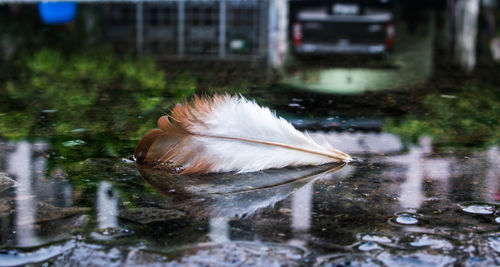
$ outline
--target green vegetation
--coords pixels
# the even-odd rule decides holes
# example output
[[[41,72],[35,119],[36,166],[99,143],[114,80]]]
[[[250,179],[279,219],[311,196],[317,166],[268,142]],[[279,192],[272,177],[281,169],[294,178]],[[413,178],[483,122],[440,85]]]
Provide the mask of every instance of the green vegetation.
[[[402,120],[389,119],[385,125],[385,130],[397,134],[408,141],[415,142],[422,136],[427,135],[433,137],[435,144],[445,147],[469,147],[473,146],[478,147],[494,144],[500,144],[500,95],[497,89],[486,86],[465,85],[462,90],[452,95],[433,94],[427,95],[424,101],[425,114],[420,116],[413,114],[408,116]]]
[[[121,157],[131,155],[137,141],[145,132],[155,127],[157,118],[179,100],[190,96],[195,91],[196,81],[188,72],[167,76],[151,59],[128,56],[122,58],[115,55],[109,48],[95,47],[73,53],[64,53],[57,49],[43,48],[32,54],[21,57],[14,65],[18,66],[18,71],[15,77],[8,78],[0,84],[0,95],[2,99],[0,110],[0,136],[12,141],[26,139],[31,140],[42,139],[50,142],[51,150],[49,164],[56,165],[62,162],[77,162],[90,157]]]
[[[157,110],[166,111],[172,102],[191,95],[195,89],[194,79],[187,72],[173,77],[166,77],[163,71],[157,68],[154,62],[150,59],[127,57],[122,59],[115,56],[109,48],[95,48],[66,56],[57,50],[49,49],[41,49],[32,56],[24,59],[25,68],[16,79],[6,80],[1,93],[8,100],[0,110],[0,116],[4,117],[0,126],[0,133],[9,139],[21,139],[31,137],[61,136],[75,129],[83,129],[87,132],[100,133],[108,131],[119,132],[122,138],[137,137],[143,134],[140,120],[130,120],[134,117],[151,115]],[[50,124],[44,123],[49,116]],[[23,121],[22,126],[18,121]]]
[[[25,140],[43,140],[49,144],[47,173],[49,177],[62,168],[73,182],[76,190],[92,190],[102,178],[103,173],[89,169],[89,158],[125,158],[131,156],[139,139],[149,130],[156,127],[156,119],[171,108],[175,103],[194,94],[197,82],[189,72],[180,72],[174,75],[168,75],[156,65],[152,59],[129,56],[121,57],[116,56],[111,49],[104,47],[94,47],[88,49],[67,53],[55,48],[42,48],[31,55],[27,53],[14,62],[15,74],[0,80],[0,138],[10,141]],[[123,178],[129,176],[115,177],[117,186],[121,193],[127,190],[121,188]],[[128,199],[129,195],[122,193],[122,199]],[[90,170],[86,172],[81,172],[82,168]],[[133,198],[128,201],[133,204]]]

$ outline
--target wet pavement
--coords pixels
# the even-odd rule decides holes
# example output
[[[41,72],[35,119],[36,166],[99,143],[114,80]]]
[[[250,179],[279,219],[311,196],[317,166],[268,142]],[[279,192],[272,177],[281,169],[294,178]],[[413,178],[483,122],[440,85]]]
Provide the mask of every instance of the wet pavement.
[[[356,161],[347,165],[327,165],[312,167],[277,169],[245,174],[178,175],[178,169],[162,170],[137,165],[130,157],[136,140],[131,139],[117,152],[102,152],[100,135],[102,130],[73,130],[65,132],[63,139],[56,133],[47,138],[33,137],[23,140],[4,140],[0,145],[2,156],[0,164],[0,265],[82,266],[97,265],[120,266],[164,265],[169,266],[193,265],[212,266],[229,265],[264,266],[453,266],[492,266],[500,264],[500,150],[496,145],[451,151],[434,146],[431,137],[422,136],[417,143],[404,142],[400,137],[383,129],[384,119],[380,117],[348,120],[338,117],[306,118],[297,113],[289,118],[294,124],[305,129],[312,125],[323,125],[310,133],[312,138],[320,140],[324,138],[334,146],[355,156]],[[362,130],[356,127],[367,121],[372,125]],[[340,129],[335,121],[343,123]]]

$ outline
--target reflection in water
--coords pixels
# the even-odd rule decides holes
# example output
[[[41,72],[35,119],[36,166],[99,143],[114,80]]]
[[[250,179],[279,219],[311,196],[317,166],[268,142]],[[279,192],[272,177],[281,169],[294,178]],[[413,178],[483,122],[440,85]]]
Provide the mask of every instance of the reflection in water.
[[[486,176],[486,187],[492,189],[494,193],[483,196],[487,201],[500,201],[500,151],[499,147],[494,146],[488,149],[487,153],[488,169]]]
[[[387,159],[387,162],[393,162],[407,166],[405,182],[399,187],[401,188],[399,200],[400,204],[403,209],[419,209],[426,198],[423,186],[426,180],[431,180],[438,181],[442,184],[439,189],[442,191],[447,191],[447,182],[450,177],[450,164],[449,160],[443,159],[430,159],[426,157],[432,152],[431,139],[427,137],[425,137],[420,140],[420,146],[411,146],[408,154],[391,157]]]
[[[17,244],[21,246],[31,246],[38,243],[38,239],[34,232],[35,214],[35,209],[32,191],[32,151],[31,144],[25,141],[16,144],[16,150],[8,156],[7,170],[9,173],[15,176],[19,185],[16,189],[16,215],[15,222],[16,226]]]
[[[213,218],[222,217],[234,217],[251,216],[258,210],[272,205],[320,178],[331,175],[341,169],[345,164],[329,165],[295,168],[274,169],[242,174],[224,173],[208,175],[180,175],[164,170],[160,170],[145,166],[138,165],[141,174],[153,187],[166,196],[173,197],[176,205],[187,210],[196,216]],[[298,209],[310,209],[311,202],[310,189],[306,188],[303,194],[298,196],[304,203],[296,204]],[[310,220],[302,214],[296,214],[296,221],[297,227],[308,227]]]
[[[466,157],[456,154],[440,154],[432,151],[430,140],[425,138],[407,153],[399,152],[367,155],[362,162],[355,162],[347,166],[335,165],[281,169],[242,174],[226,173],[188,176],[144,166],[138,166],[144,178],[167,197],[144,190],[141,177],[137,175],[135,165],[118,160],[88,160],[85,167],[97,172],[100,177],[121,177],[117,180],[98,180],[96,198],[91,194],[97,213],[95,228],[88,227],[92,238],[75,241],[66,252],[50,252],[58,246],[51,245],[14,255],[0,255],[1,263],[10,257],[10,262],[19,264],[43,261],[67,263],[67,255],[77,259],[84,256],[97,253],[103,257],[89,257],[89,261],[95,264],[133,262],[143,265],[167,261],[175,261],[175,256],[143,251],[143,247],[171,250],[198,263],[215,262],[233,257],[241,259],[238,248],[243,240],[248,245],[266,248],[267,259],[275,257],[275,244],[286,245],[287,249],[306,248],[327,262],[342,264],[358,255],[362,258],[370,257],[372,263],[406,265],[416,258],[421,264],[447,262],[451,259],[480,257],[491,259],[493,250],[487,247],[495,243],[485,241],[498,232],[498,206],[494,200],[499,185],[498,174],[499,149],[495,147]],[[84,216],[45,218],[45,223],[39,221],[40,203],[52,202],[78,204],[79,189],[60,190],[71,184],[52,177],[43,179],[44,160],[39,159],[36,146],[21,142],[7,156],[9,173],[23,185],[4,192],[15,194],[13,221],[16,223],[7,232],[15,231],[15,243],[6,238],[6,243],[23,246],[31,246],[52,240],[50,236],[68,232],[85,220]],[[128,232],[108,235],[107,245],[91,243],[102,238],[94,234],[97,228],[118,228],[118,216],[126,221]],[[126,185],[126,190],[120,191],[122,200],[131,195],[137,196],[134,208],[122,207],[129,211],[120,210],[117,186]],[[69,193],[75,201],[59,202],[55,199],[66,198]],[[254,251],[245,248],[248,258],[256,259]],[[59,166],[52,173],[72,173]],[[118,248],[114,241],[132,245]],[[463,252],[463,246],[471,247],[471,251]],[[195,216],[187,216],[181,209]],[[352,140],[357,140],[357,134],[353,134]]]
[[[100,229],[111,228],[118,228],[118,199],[117,195],[114,191],[110,182],[104,181],[100,181],[97,191],[97,218],[98,224]]]
[[[62,167],[57,167],[48,177],[46,176],[48,160],[46,156],[46,152],[49,146],[45,143],[33,143],[32,148],[34,153],[33,158],[33,175],[32,179],[33,183],[33,189],[38,198],[43,198],[50,202],[50,204],[60,207],[70,207],[74,204],[72,198],[73,192],[73,186],[63,179],[67,175]]]
[[[288,244],[294,246],[301,247],[305,245],[305,237],[309,231],[311,227],[311,223],[313,194],[314,183],[309,183],[292,194],[291,201],[291,217],[292,222],[291,226],[294,233],[294,238],[288,241]]]
[[[333,146],[342,151],[346,150],[354,154],[359,154],[369,152],[370,154],[387,153],[395,153],[399,152],[403,149],[403,145],[400,139],[396,135],[382,132],[383,133],[364,133],[360,132],[356,133],[342,132],[319,132],[309,133],[312,139],[318,142],[326,141]]]
[[[212,242],[217,243],[223,243],[228,242],[230,241],[229,234],[229,222],[228,224],[229,219],[225,217],[216,217],[214,218],[210,218],[209,222],[210,228],[210,230],[209,235]]]
[[[422,185],[424,177],[422,166],[422,149],[415,147],[411,147],[410,151],[407,155],[401,156],[392,160],[401,164],[407,165],[408,167],[406,174],[406,180],[401,186],[401,190],[399,200],[402,208],[406,209],[409,208],[419,208],[424,200],[424,196],[422,192]]]
[[[312,205],[313,187],[313,183],[309,183],[293,194],[291,207],[292,211],[292,226],[295,231],[308,231],[311,225],[311,213]]]

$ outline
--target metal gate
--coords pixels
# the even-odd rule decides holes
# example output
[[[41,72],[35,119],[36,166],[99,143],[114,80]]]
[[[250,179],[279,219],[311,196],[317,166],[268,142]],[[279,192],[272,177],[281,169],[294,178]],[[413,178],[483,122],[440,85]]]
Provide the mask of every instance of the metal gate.
[[[174,0],[170,1],[150,1],[134,3],[107,4],[107,8],[102,8],[105,33],[103,39],[116,41],[115,46],[127,46],[131,36],[135,36],[135,46],[138,52],[152,55],[159,60],[176,59],[241,60],[262,59],[266,57],[268,50],[268,1],[264,0],[186,0]],[[131,7],[136,11],[132,15]]]

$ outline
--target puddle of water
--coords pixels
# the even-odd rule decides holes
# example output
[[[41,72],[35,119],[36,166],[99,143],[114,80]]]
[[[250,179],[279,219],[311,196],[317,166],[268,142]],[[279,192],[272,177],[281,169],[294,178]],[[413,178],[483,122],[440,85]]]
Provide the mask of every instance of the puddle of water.
[[[230,173],[200,176],[184,176],[146,167],[137,168],[127,155],[106,159],[92,158],[70,161],[51,156],[51,146],[21,142],[0,145],[11,167],[6,170],[4,188],[0,195],[0,217],[8,222],[2,230],[2,243],[0,259],[5,265],[34,264],[103,264],[119,266],[125,264],[211,264],[222,261],[258,265],[284,262],[288,265],[308,265],[329,266],[333,264],[357,263],[365,265],[446,265],[465,259],[467,264],[496,262],[498,250],[498,220],[493,202],[499,187],[494,163],[484,169],[484,159],[495,163],[497,150],[463,156],[459,154],[428,154],[425,142],[416,150],[364,155],[363,160],[344,166],[340,165],[282,169],[235,175]],[[354,133],[343,137],[361,140],[372,136]],[[410,193],[422,197],[409,198]]]
[[[498,214],[500,150],[489,141],[478,139],[478,147],[450,151],[425,136],[410,144],[396,134],[385,131],[386,116],[397,117],[411,109],[410,97],[388,93],[385,97],[350,98],[342,99],[317,95],[284,93],[279,89],[255,93],[259,102],[271,102],[299,128],[311,130],[311,138],[325,140],[360,159],[349,164],[267,170],[254,173],[237,174],[231,173],[183,176],[178,173],[136,165],[131,156],[139,138],[154,125],[156,118],[169,108],[167,104],[149,105],[151,97],[161,98],[158,103],[173,101],[147,92],[100,92],[99,105],[83,106],[57,106],[57,112],[42,111],[49,106],[23,110],[12,103],[29,103],[38,97],[32,94],[29,99],[12,98],[1,106],[0,116],[7,114],[13,118],[24,118],[26,125],[0,123],[5,137],[0,142],[0,263],[9,266],[27,264],[44,265],[214,265],[221,262],[245,265],[330,266],[334,265],[393,266],[443,266],[457,264],[499,265]],[[460,101],[464,96],[453,93],[456,98],[439,96],[432,101]],[[412,121],[398,130],[411,130],[422,124]],[[429,118],[419,113],[411,113],[425,121]]]
[[[0,258],[6,265],[31,264],[103,264],[119,266],[125,264],[212,264],[220,261],[258,265],[284,262],[288,265],[308,265],[329,266],[333,264],[357,263],[365,265],[448,265],[464,259],[467,264],[496,262],[498,250],[498,221],[494,199],[499,187],[496,164],[488,164],[485,170],[484,160],[495,163],[497,150],[466,154],[429,154],[426,141],[415,149],[406,152],[394,146],[389,153],[363,154],[363,160],[344,166],[331,165],[273,170],[235,175],[231,173],[199,176],[181,176],[173,172],[134,165],[128,155],[106,158],[74,158],[68,153],[52,156],[54,152],[50,145],[11,142],[0,145],[10,167],[5,170],[3,190],[0,194],[0,218],[8,222],[2,229],[2,244]],[[374,136],[359,133],[345,134],[341,138],[363,141]],[[60,155],[73,160],[60,159]],[[83,147],[94,146],[89,142]]]

